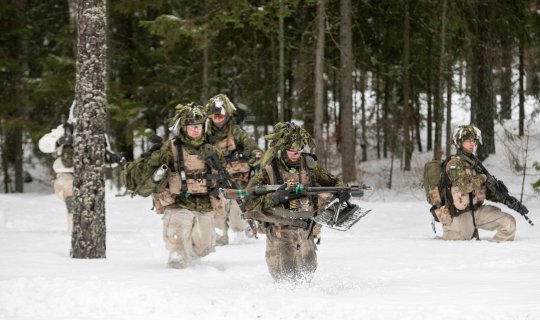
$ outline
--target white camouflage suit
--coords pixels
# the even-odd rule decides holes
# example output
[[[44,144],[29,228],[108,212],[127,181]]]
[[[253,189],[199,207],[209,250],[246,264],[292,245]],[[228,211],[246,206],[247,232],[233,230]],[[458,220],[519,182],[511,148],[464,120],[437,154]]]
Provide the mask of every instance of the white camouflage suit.
[[[58,127],[52,130],[41,138],[38,143],[38,146],[41,151],[45,153],[56,153],[58,157],[53,164],[53,169],[57,176],[53,180],[54,191],[60,199],[66,203],[67,211],[66,215],[67,223],[67,229],[66,234],[71,234],[73,227],[73,212],[74,208],[73,189],[73,175],[74,169],[72,165],[72,155],[73,157],[71,146],[58,146],[57,142],[65,133],[64,125],[59,125]]]

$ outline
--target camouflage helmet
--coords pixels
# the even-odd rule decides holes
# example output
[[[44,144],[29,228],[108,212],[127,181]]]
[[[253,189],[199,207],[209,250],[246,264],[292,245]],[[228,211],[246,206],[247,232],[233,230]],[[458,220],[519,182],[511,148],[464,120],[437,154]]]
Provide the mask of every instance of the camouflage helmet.
[[[480,129],[473,125],[463,125],[461,126],[460,126],[454,131],[453,136],[453,143],[456,147],[460,148],[462,144],[465,140],[472,139],[479,144],[482,144],[482,138]]]
[[[186,105],[178,104],[175,109],[176,109],[175,116],[171,120],[170,129],[175,135],[179,135],[179,129],[183,128],[187,125],[196,124],[204,124],[206,117],[206,108],[193,102]]]
[[[282,151],[289,149],[302,149],[307,146],[311,148],[315,146],[314,142],[310,134],[304,129],[293,122],[279,122],[274,127],[274,132],[265,136],[266,140],[270,141],[269,148],[263,157],[262,160],[263,165],[272,159],[279,149]]]
[[[236,112],[237,108],[235,106],[225,94],[218,94],[210,99],[206,105],[207,111],[209,116],[216,114],[220,114],[225,116],[228,118],[232,118]]]

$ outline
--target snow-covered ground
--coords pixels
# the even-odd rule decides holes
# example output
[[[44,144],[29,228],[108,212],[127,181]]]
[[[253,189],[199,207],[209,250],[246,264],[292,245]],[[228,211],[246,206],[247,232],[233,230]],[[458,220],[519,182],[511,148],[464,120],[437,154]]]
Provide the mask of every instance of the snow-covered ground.
[[[324,229],[318,252],[319,267],[312,284],[295,286],[274,284],[267,270],[264,257],[264,234],[258,240],[232,235],[232,245],[217,248],[215,252],[185,270],[166,269],[167,253],[163,244],[161,218],[152,212],[150,200],[142,198],[115,197],[116,192],[109,190],[106,196],[107,231],[107,259],[83,260],[69,258],[70,238],[63,234],[65,227],[64,205],[43,182],[47,177],[37,178],[25,194],[0,194],[0,320],[39,319],[198,319],[311,319],[412,319],[531,320],[540,319],[540,226],[531,227],[519,214],[509,210],[517,219],[517,236],[513,243],[491,243],[492,232],[480,231],[481,241],[444,241],[436,239],[431,227],[431,216],[420,185],[422,167],[431,154],[414,152],[412,172],[400,172],[398,159],[394,164],[392,190],[385,188],[389,177],[390,159],[374,159],[359,165],[364,182],[375,187],[357,204],[374,210],[347,232]],[[486,168],[507,184],[513,195],[519,197],[523,177],[513,170],[512,157],[524,163],[520,142],[506,139],[503,128],[497,124],[497,153],[485,161]],[[528,171],[524,185],[524,202],[530,210],[529,218],[540,225],[540,200],[529,184],[540,178],[540,173]],[[540,159],[540,122],[531,125],[527,166]],[[515,133],[518,123],[509,120],[504,128]],[[442,235],[441,226],[437,224],[437,234]]]
[[[111,191],[106,198],[107,226],[107,259],[93,260],[79,260],[69,258],[70,237],[64,235],[65,221],[63,204],[53,194],[20,194],[0,195],[0,319],[285,319],[540,319],[540,231],[514,212],[518,225],[516,241],[509,243],[493,243],[488,240],[492,233],[481,232],[482,241],[450,242],[434,239],[426,203],[422,201],[361,201],[357,203],[374,210],[349,231],[343,232],[325,229],[318,253],[319,267],[312,285],[291,286],[274,284],[267,271],[264,258],[264,235],[257,240],[233,236],[231,245],[217,248],[215,252],[188,269],[174,270],[165,268],[167,254],[161,236],[161,218],[151,212],[149,200],[143,198],[115,197]],[[527,201],[533,221],[538,222],[540,202],[537,198]]]

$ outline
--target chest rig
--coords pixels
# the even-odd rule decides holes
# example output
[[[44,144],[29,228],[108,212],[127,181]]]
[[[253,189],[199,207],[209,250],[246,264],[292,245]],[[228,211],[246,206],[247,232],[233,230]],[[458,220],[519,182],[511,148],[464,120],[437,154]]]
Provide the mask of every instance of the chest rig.
[[[486,191],[485,184],[482,184],[482,187],[476,188],[471,192],[466,192],[458,187],[459,186],[452,185],[450,189],[451,193],[453,210],[452,211],[452,215],[456,216],[466,211],[475,211],[478,207],[482,205],[484,200],[486,199]],[[472,179],[480,174],[476,171],[471,163],[467,159],[463,158],[458,155],[454,155],[449,159],[460,161],[466,173],[466,175]]]
[[[279,158],[273,158],[271,162],[265,166],[271,184],[278,185],[286,183],[291,187],[297,184],[301,184],[305,186],[315,186],[316,181],[315,179],[313,170],[315,166],[315,160],[309,154],[302,154],[299,168],[292,168],[288,170],[281,165]],[[313,211],[317,210],[317,196],[308,196],[293,200],[288,203],[283,205],[286,209],[293,211]]]
[[[190,195],[191,194],[207,194],[209,188],[216,186],[215,174],[214,176],[210,167],[198,154],[189,154],[181,144],[180,139],[176,139],[170,144],[174,159],[174,169],[170,175],[169,184],[169,189],[171,193],[176,194]]]
[[[231,130],[229,130],[226,138],[218,141],[214,144],[223,152],[226,162],[226,168],[227,172],[231,175],[232,180],[240,186],[246,186],[248,182],[251,169],[248,163],[248,159],[243,159],[240,155],[244,152],[243,147],[236,142]]]

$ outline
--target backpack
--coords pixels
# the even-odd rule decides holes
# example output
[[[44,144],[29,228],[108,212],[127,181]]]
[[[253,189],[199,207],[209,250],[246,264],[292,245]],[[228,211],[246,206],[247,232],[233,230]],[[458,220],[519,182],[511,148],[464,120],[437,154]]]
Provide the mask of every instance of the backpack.
[[[443,170],[443,166],[447,161],[434,160],[428,161],[424,166],[423,177],[423,181],[422,185],[426,194],[426,198],[427,202],[433,206],[439,207],[439,206],[443,205],[442,190]]]
[[[448,204],[452,205],[453,201],[450,189],[451,185],[450,180],[444,169],[450,158],[443,161],[435,159],[427,162],[424,166],[423,181],[422,185],[425,191],[427,202],[432,205],[430,210],[436,222],[439,222],[438,218],[435,213],[435,209],[439,208],[448,203]],[[452,210],[451,206],[450,210]]]
[[[131,192],[132,196],[137,195],[144,197],[150,196],[153,193],[160,193],[167,187],[171,171],[170,169],[166,169],[162,177],[158,182],[154,182],[152,179],[153,174],[163,166],[160,163],[156,161],[155,157],[150,156],[148,157],[142,157],[134,161],[125,164],[122,173],[122,179],[127,190]]]

